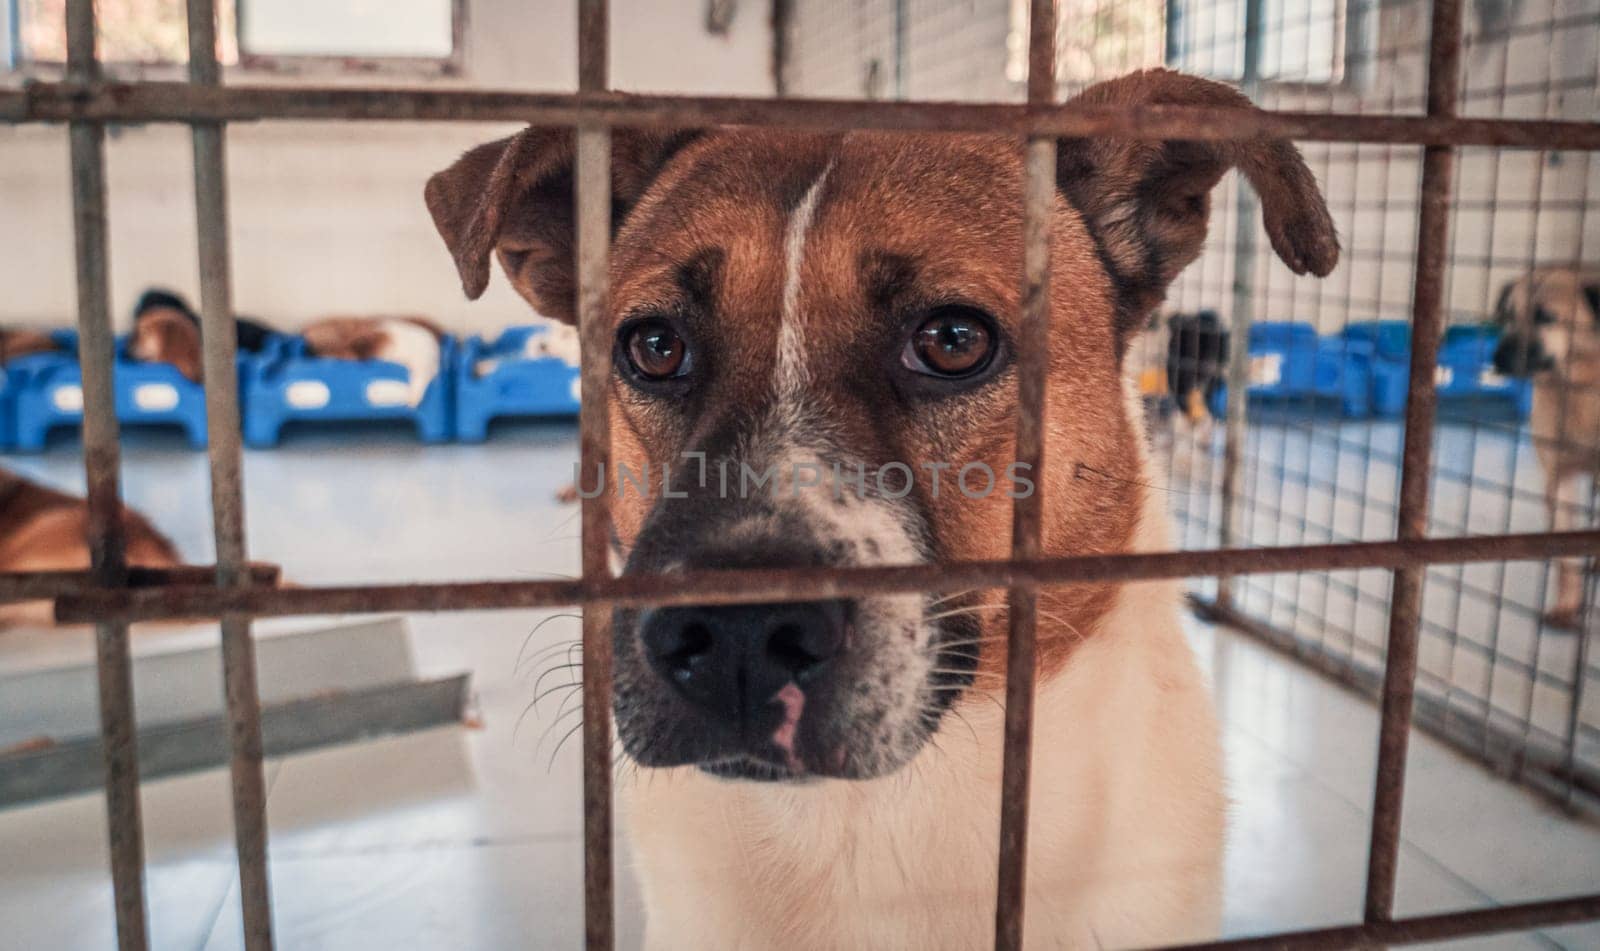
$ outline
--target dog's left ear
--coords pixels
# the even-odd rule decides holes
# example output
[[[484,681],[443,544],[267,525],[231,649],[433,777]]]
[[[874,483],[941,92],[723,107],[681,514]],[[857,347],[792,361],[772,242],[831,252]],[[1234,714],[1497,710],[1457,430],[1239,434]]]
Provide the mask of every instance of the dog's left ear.
[[[1067,138],[1058,143],[1057,186],[1083,216],[1109,270],[1119,298],[1119,333],[1124,339],[1164,297],[1168,284],[1199,254],[1206,234],[1210,207],[1209,193],[1228,169],[1238,167],[1260,196],[1265,226],[1275,252],[1297,274],[1327,275],[1337,263],[1340,247],[1334,225],[1313,176],[1294,145],[1283,139],[1260,138],[1231,141],[1135,141],[1098,138]],[[1097,107],[1133,107],[1185,105],[1255,109],[1246,97],[1229,86],[1163,69],[1150,69],[1091,86],[1069,103]]]

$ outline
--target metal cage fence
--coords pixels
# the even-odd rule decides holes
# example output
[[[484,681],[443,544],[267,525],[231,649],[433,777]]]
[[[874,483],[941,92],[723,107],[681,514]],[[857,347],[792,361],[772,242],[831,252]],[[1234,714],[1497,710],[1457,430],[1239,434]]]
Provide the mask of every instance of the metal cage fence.
[[[995,947],[1022,946],[1036,592],[1042,587],[1086,581],[1201,576],[1236,585],[1242,576],[1359,569],[1392,571],[1381,694],[1383,703],[1363,920],[1348,926],[1215,942],[1204,947],[1335,947],[1431,940],[1600,918],[1600,894],[1403,919],[1392,916],[1405,761],[1417,676],[1423,582],[1428,566],[1586,555],[1600,549],[1598,531],[1430,537],[1427,522],[1435,411],[1435,371],[1444,319],[1450,202],[1457,149],[1469,146],[1600,151],[1600,122],[1460,116],[1462,3],[1448,0],[1432,3],[1422,113],[1268,109],[1260,112],[1169,106],[1114,111],[1058,103],[1056,4],[1038,0],[1025,8],[1025,103],[856,102],[618,95],[607,88],[608,6],[605,0],[579,0],[579,90],[565,95],[411,89],[222,87],[215,57],[213,0],[189,0],[190,80],[186,83],[112,83],[99,75],[93,0],[67,4],[69,64],[66,79],[0,93],[0,121],[69,124],[93,566],[88,572],[0,577],[4,600],[54,596],[58,619],[96,624],[111,863],[120,947],[146,947],[143,853],[127,625],[153,618],[221,618],[241,901],[247,948],[273,946],[262,774],[261,721],[250,619],[268,615],[583,605],[585,934],[591,949],[613,945],[609,606],[621,604],[795,600],[877,592],[1008,588],[1011,600]],[[1394,538],[1241,548],[1223,519],[1219,548],[1092,557],[1047,555],[1040,546],[1041,502],[1036,495],[1014,507],[1013,557],[1006,561],[873,568],[703,572],[690,575],[614,577],[605,558],[609,514],[605,495],[584,501],[581,578],[571,581],[512,581],[279,589],[262,585],[272,573],[246,561],[233,351],[224,148],[227,122],[292,118],[331,120],[516,120],[574,127],[578,134],[577,191],[579,306],[582,345],[581,473],[593,482],[608,458],[606,300],[611,127],[755,125],[816,128],[1000,132],[1027,140],[1023,280],[1024,338],[1037,344],[1049,330],[1047,210],[1054,199],[1054,140],[1062,135],[1228,140],[1262,134],[1331,143],[1382,143],[1422,148],[1410,313],[1413,334]],[[192,127],[217,565],[205,571],[131,571],[124,562],[118,517],[119,449],[112,399],[103,141],[108,122],[180,122]],[[1021,346],[1018,458],[1036,465],[1041,459],[1044,346]]]

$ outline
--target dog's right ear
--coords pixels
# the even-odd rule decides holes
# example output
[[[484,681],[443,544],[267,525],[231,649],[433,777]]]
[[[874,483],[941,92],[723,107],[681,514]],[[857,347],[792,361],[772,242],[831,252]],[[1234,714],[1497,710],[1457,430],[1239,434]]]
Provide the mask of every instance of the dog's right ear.
[[[490,252],[495,252],[513,286],[540,314],[573,324],[576,316],[574,185],[575,137],[571,129],[531,127],[516,135],[473,148],[448,168],[431,176],[423,192],[427,207],[456,264],[467,298],[476,300],[488,286]],[[693,132],[618,129],[613,132],[611,170],[613,228],[621,222],[673,155],[693,138]]]
[[[1057,145],[1057,185],[1062,193],[1082,215],[1118,293],[1118,334],[1125,343],[1133,327],[1164,299],[1168,285],[1199,255],[1208,230],[1211,190],[1230,168],[1238,168],[1257,192],[1268,237],[1278,256],[1297,274],[1327,275],[1338,262],[1340,247],[1334,224],[1315,180],[1296,147],[1286,140],[1260,136],[1238,141],[1131,141],[1108,137],[1064,138]],[[1254,110],[1255,106],[1237,90],[1216,82],[1163,69],[1148,69],[1089,86],[1067,104],[1118,109],[1188,105]]]

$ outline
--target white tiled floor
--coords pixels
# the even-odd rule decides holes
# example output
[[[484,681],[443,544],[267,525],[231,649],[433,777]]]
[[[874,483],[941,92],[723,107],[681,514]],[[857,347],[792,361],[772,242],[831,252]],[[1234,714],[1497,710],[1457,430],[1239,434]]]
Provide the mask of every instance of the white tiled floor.
[[[282,948],[570,948],[581,944],[580,807],[576,739],[560,742],[577,720],[560,689],[529,710],[539,675],[560,662],[560,645],[577,633],[575,620],[558,618],[529,634],[547,614],[512,612],[413,618],[419,665],[428,674],[472,670],[482,727],[447,728],[272,762],[268,775],[275,918]],[[252,551],[305,581],[570,574],[576,564],[572,512],[548,501],[570,472],[571,430],[530,427],[481,447],[414,448],[399,438],[373,437],[339,450],[319,436],[246,457]],[[1226,929],[1229,934],[1343,923],[1359,917],[1376,734],[1372,707],[1249,640],[1195,624],[1192,639],[1217,688],[1235,807],[1229,845]],[[1600,826],[1572,819],[1419,735],[1409,763],[1399,911],[1428,912],[1600,890]],[[101,799],[86,796],[0,813],[0,948],[98,949],[112,946],[112,926]],[[149,783],[144,794],[152,937],[159,949],[229,949],[241,946],[225,773],[213,772]],[[197,559],[207,558],[204,459],[166,446],[135,444],[128,454],[128,492]],[[1600,948],[1600,926],[1450,946]],[[70,488],[82,477],[76,454],[65,450],[7,463]],[[637,945],[641,915],[628,876],[624,839],[619,902],[623,946]],[[559,684],[572,670],[553,670],[538,688]]]

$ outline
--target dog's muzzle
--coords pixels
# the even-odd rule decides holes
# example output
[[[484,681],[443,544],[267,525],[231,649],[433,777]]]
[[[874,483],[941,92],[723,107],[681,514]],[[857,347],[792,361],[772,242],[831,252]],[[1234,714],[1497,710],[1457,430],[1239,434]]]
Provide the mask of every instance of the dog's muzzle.
[[[675,607],[645,611],[638,620],[639,634],[651,666],[681,697],[745,739],[770,740],[771,712],[767,708],[776,703],[786,715],[793,699],[821,681],[847,640],[850,606],[841,600],[780,604]]]
[[[1504,376],[1526,377],[1554,369],[1554,361],[1536,337],[1528,337],[1518,334],[1508,334],[1501,339],[1494,352],[1492,361],[1496,371]]]

